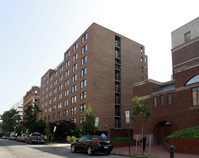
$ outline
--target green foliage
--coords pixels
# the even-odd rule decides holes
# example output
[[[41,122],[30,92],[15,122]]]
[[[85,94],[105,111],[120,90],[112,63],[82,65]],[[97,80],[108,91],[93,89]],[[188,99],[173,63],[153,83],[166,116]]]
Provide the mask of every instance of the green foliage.
[[[197,127],[188,128],[176,131],[169,135],[168,138],[172,138],[183,137],[199,137],[199,126],[195,126]]]
[[[111,141],[126,141],[130,140],[131,141],[135,141],[135,139],[131,138],[130,139],[127,137],[115,137],[117,138],[112,138]]]
[[[68,143],[70,143],[78,139],[74,136],[67,136],[66,140],[67,140]]]
[[[157,158],[157,156],[148,155],[136,154],[138,153],[134,154],[130,154],[131,157],[138,158]]]
[[[35,132],[37,132],[35,131],[40,132],[42,127],[45,127],[43,125],[43,122],[37,122],[37,115],[40,111],[41,113],[41,111],[37,105],[34,106],[30,105],[29,105],[25,111],[25,115],[23,119],[24,120],[24,124],[29,133]],[[43,130],[45,128],[42,129]]]
[[[97,129],[94,125],[95,125],[95,115],[93,115],[92,110],[93,109],[89,106],[86,112],[85,121],[83,121],[81,125],[82,125],[82,131],[83,135],[90,134],[90,135],[94,134]]]
[[[14,131],[15,126],[18,124],[21,119],[18,111],[13,109],[12,110],[6,111],[5,111],[1,117],[2,121],[2,123],[1,127],[3,132],[5,133],[9,133],[13,131]]]
[[[26,130],[24,126],[23,122],[21,122],[17,124],[15,129],[15,133],[18,135],[21,135],[22,132],[23,134]]]
[[[142,98],[138,97],[134,97],[133,100],[133,101],[135,104],[133,107],[133,118],[134,120],[138,120],[142,122],[140,123],[143,123],[147,121],[151,115],[152,114],[151,109],[150,107],[146,105],[146,100]]]
[[[82,129],[78,128],[75,128],[75,129],[72,133],[73,136],[77,137],[81,137],[82,135]]]

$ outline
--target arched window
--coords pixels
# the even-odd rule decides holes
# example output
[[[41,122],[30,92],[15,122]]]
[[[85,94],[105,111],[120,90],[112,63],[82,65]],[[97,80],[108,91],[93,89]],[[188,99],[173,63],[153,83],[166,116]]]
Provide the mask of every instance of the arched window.
[[[190,84],[198,83],[199,81],[199,74],[195,76],[188,81],[185,85],[192,85]]]

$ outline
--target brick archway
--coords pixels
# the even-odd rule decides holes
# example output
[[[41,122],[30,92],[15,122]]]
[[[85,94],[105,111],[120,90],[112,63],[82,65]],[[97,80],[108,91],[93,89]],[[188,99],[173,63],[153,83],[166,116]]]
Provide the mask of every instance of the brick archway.
[[[153,133],[153,143],[156,144],[163,144],[163,138],[169,135],[174,131],[175,131],[175,128],[171,122],[163,120],[164,121],[160,121],[154,126]]]

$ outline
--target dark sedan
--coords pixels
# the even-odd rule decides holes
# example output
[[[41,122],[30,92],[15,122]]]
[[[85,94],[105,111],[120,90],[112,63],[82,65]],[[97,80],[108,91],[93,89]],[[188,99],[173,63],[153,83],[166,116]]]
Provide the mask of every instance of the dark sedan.
[[[106,155],[110,154],[111,150],[112,152],[113,147],[109,140],[104,139],[99,136],[93,135],[86,135],[81,137],[75,141],[71,143],[71,152],[87,152],[88,155],[91,155],[95,153],[105,153]]]

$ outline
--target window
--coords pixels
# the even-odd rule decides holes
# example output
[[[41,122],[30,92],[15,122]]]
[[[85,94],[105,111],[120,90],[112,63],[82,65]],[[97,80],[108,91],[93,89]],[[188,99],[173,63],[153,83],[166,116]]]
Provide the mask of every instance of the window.
[[[66,66],[66,68],[70,66],[70,62],[69,59],[66,63],[65,68]]]
[[[168,104],[171,104],[172,100],[171,102],[171,94],[170,92],[167,96],[168,102]]]
[[[48,115],[48,120],[50,120],[50,115]]]
[[[87,39],[88,38],[88,34],[86,33],[82,38],[82,43],[84,43]]]
[[[49,74],[47,72],[46,76],[48,79]]]
[[[116,104],[120,104],[120,95],[116,94],[115,97],[115,102]]]
[[[80,124],[87,118],[85,116],[81,116],[80,119]]]
[[[192,106],[194,107],[199,106],[199,87],[195,87],[197,88],[192,88]]]
[[[86,91],[80,93],[80,98],[81,100],[86,99]]]
[[[49,106],[52,102],[52,99],[49,100]]]
[[[87,63],[87,56],[84,56],[81,61],[81,65],[85,65],[83,64]]]
[[[62,106],[62,102],[59,102],[58,104],[58,108],[59,110]]]
[[[119,49],[115,49],[115,56],[116,58],[120,58],[120,54]]]
[[[73,62],[77,60],[78,56],[78,53],[75,53],[75,55],[73,55]]]
[[[54,75],[55,78],[57,76],[57,72],[55,72]]]
[[[44,107],[42,103],[41,106],[42,109]]]
[[[82,48],[82,54],[84,54],[87,50],[87,44],[85,44]]]
[[[59,73],[62,73],[63,71],[63,66],[59,69]]]
[[[48,112],[51,112],[51,107],[49,107],[48,110]]]
[[[87,67],[86,67],[82,69],[81,72],[81,76],[83,76],[87,74]]]
[[[69,71],[68,69],[65,73],[65,77],[68,77],[69,75]]]
[[[80,107],[80,112],[82,112],[86,111],[86,104],[81,104]]]
[[[63,114],[64,116],[68,116],[68,110],[64,110]]]
[[[77,85],[73,85],[72,88],[72,93],[76,92],[77,90]]]
[[[44,90],[42,90],[42,94],[44,94]]]
[[[60,84],[58,88],[60,92],[61,89],[62,91],[62,84]]]
[[[76,102],[76,96],[72,96],[72,104]]]
[[[57,91],[57,88],[56,87],[53,91],[54,95]]]
[[[43,82],[42,87],[43,89],[45,85],[45,84]]]
[[[64,101],[64,106],[68,106],[68,99],[67,99],[65,100]]]
[[[49,86],[49,89],[53,88],[52,87],[52,82]]]
[[[49,92],[49,97],[52,96],[52,92],[53,91]]]
[[[56,100],[56,96],[54,97],[53,98],[53,102],[57,101]]]
[[[46,80],[46,86],[48,84],[48,80]]]
[[[58,96],[59,101],[61,98],[62,100],[62,94],[61,92]]]
[[[65,90],[65,96],[68,96],[69,94],[69,89]]]
[[[70,52],[69,50],[66,54],[66,58],[68,58],[70,56]]]
[[[190,79],[185,85],[189,85],[194,84],[199,82],[199,74],[195,76]]]
[[[42,97],[42,101],[44,101],[44,97]]]
[[[154,97],[153,100],[153,104],[155,108],[157,105],[157,97]]]
[[[66,88],[69,84],[69,79],[65,81],[65,86]]]
[[[120,47],[120,37],[116,36],[115,36],[115,45],[116,47]]]
[[[61,82],[63,80],[63,76],[62,74],[59,78],[59,82]]]
[[[45,80],[45,76],[41,79],[44,81]]]
[[[45,106],[47,106],[47,100],[45,103]]]
[[[72,68],[73,68],[73,73],[76,69],[77,71],[77,64],[78,63],[74,64]]]
[[[50,78],[50,81],[52,81],[52,75]]]
[[[184,34],[185,43],[191,40],[191,32],[190,31]]]
[[[45,109],[44,112],[45,114],[47,111],[47,109]]]
[[[119,71],[115,71],[115,80],[121,81],[120,80],[120,72]]]
[[[57,83],[57,80],[54,81],[54,87]]]
[[[83,88],[87,86],[87,82],[86,79],[82,81],[81,82],[81,88]]]
[[[53,110],[56,110],[56,105],[53,105]]]
[[[115,118],[115,128],[120,128],[121,127],[120,120],[121,122],[120,118]]]
[[[78,50],[78,43],[76,43],[73,47],[73,53],[77,48]]]
[[[162,94],[160,97],[160,105],[163,105],[164,103],[164,99]]]
[[[61,112],[57,112],[57,118],[60,118],[61,116]]]
[[[77,80],[77,74],[76,74],[72,76],[72,82],[78,81]]]
[[[71,114],[73,114],[71,115],[76,114],[76,107],[72,107],[71,110]]]
[[[71,118],[71,120],[70,118],[71,122],[76,123],[76,118]]]
[[[46,87],[45,92],[49,91],[48,90],[48,87]]]
[[[55,119],[55,113],[53,113],[52,116],[53,119]]]

